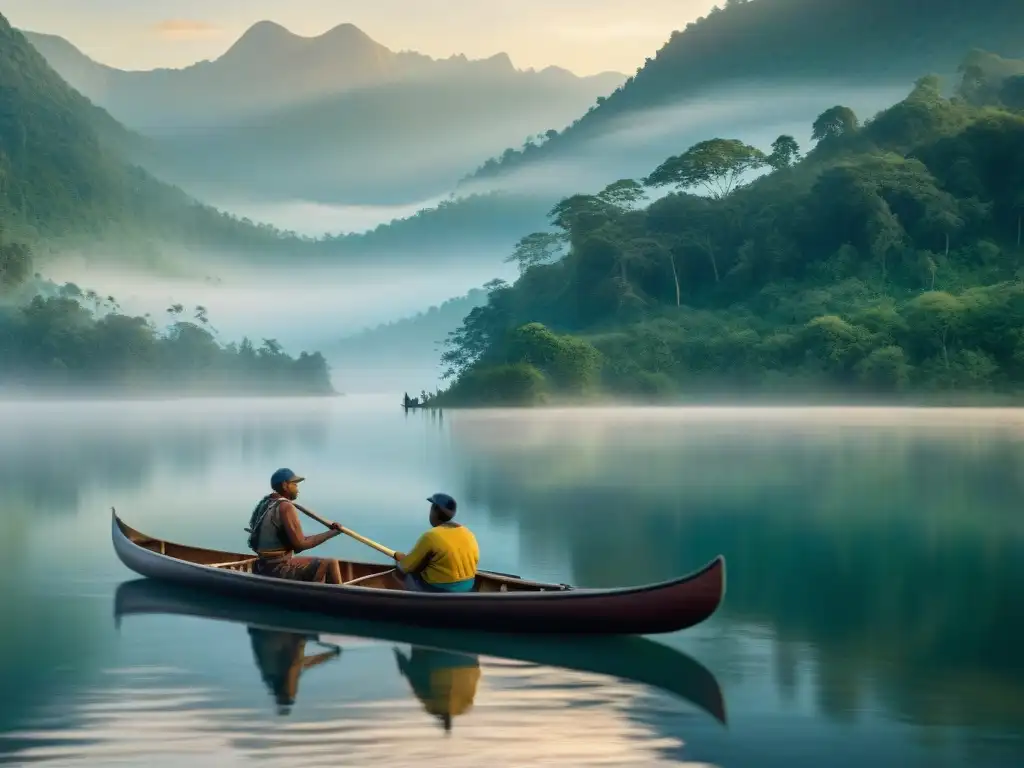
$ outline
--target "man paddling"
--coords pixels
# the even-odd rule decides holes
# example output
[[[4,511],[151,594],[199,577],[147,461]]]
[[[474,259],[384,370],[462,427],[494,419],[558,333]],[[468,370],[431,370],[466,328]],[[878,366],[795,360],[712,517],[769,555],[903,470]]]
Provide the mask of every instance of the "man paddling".
[[[294,556],[295,553],[311,549],[339,535],[342,531],[339,523],[332,523],[328,531],[307,537],[303,533],[296,508],[291,502],[298,497],[298,486],[305,478],[298,476],[291,469],[283,468],[273,473],[270,483],[273,492],[261,499],[251,515],[249,528],[249,546],[259,555],[252,572],[258,575],[301,581],[342,584],[341,572],[338,560]]]
[[[473,589],[479,560],[479,548],[475,537],[469,529],[454,521],[457,505],[452,497],[443,493],[437,493],[427,499],[431,504],[429,515],[431,529],[421,536],[412,550],[407,554],[396,552],[395,557],[406,588],[413,591],[447,593],[469,592]]]

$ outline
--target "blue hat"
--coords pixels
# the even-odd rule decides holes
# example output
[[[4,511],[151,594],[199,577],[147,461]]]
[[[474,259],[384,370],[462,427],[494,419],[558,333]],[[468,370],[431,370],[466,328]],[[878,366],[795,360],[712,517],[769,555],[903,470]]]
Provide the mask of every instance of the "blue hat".
[[[276,489],[285,483],[290,481],[297,482],[301,482],[306,478],[296,475],[291,469],[285,468],[281,468],[274,472],[269,483],[273,489]]]
[[[456,501],[449,494],[440,493],[436,493],[426,500],[449,512],[453,516],[455,515],[457,507]]]

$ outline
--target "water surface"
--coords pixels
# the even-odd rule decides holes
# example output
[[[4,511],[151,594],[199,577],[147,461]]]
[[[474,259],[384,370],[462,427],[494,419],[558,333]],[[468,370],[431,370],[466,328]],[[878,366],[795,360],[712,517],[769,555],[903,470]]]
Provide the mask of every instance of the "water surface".
[[[670,409],[404,414],[390,397],[339,400],[0,405],[0,475],[7,493],[0,523],[4,628],[0,640],[0,762],[48,765],[434,765],[1003,766],[1024,765],[1024,519],[1021,515],[1024,414],[1016,411],[935,411]],[[478,534],[487,568],[587,586],[636,584],[678,576],[723,553],[728,562],[727,597],[718,615],[694,630],[653,639],[665,650],[665,679],[645,683],[588,670],[584,651],[568,642],[535,663],[513,658],[516,644],[478,653],[448,633],[372,636],[334,625],[310,634],[277,614],[225,608],[221,616],[201,615],[201,595],[182,613],[144,584],[131,604],[134,576],[117,561],[110,546],[109,507],[144,532],[169,539],[241,552],[249,512],[278,465],[306,475],[305,504],[395,548],[408,548],[424,526],[427,494],[444,489],[461,501],[460,516]],[[668,680],[689,661],[710,671],[725,700],[726,726],[701,707],[701,693]],[[343,537],[321,548],[326,555],[374,560],[382,556]],[[645,654],[623,650],[620,667],[639,670]],[[312,660],[298,678],[285,679],[297,653]]]

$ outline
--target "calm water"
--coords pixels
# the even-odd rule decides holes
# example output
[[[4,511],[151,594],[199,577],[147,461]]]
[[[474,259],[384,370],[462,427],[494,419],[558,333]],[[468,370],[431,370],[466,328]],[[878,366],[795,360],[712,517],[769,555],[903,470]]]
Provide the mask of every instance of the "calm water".
[[[0,473],[6,496],[0,524],[2,634],[0,638],[0,763],[47,765],[330,766],[710,765],[719,766],[1019,766],[1024,764],[1024,412],[644,410],[404,415],[392,400],[343,398],[329,403],[289,402],[0,406]],[[627,585],[678,576],[723,553],[729,566],[727,599],[713,620],[685,633],[607,649],[506,640],[482,646],[459,636],[305,618],[239,603],[216,603],[139,583],[111,552],[109,523],[111,505],[133,526],[166,539],[244,551],[244,525],[272,470],[283,464],[305,475],[305,504],[395,548],[408,548],[425,524],[427,494],[443,489],[460,499],[460,517],[476,531],[487,568],[587,586]],[[343,537],[320,548],[327,555],[382,560],[373,551]],[[297,653],[312,659],[296,681],[286,673]],[[719,689],[727,712],[727,726],[711,715]]]

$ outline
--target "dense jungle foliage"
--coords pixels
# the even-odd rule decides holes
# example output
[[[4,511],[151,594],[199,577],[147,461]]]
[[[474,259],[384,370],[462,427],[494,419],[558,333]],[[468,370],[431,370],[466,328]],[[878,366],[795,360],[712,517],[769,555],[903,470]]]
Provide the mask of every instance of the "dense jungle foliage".
[[[449,340],[443,359],[453,385],[434,399],[437,404],[527,403],[600,394],[663,398],[780,394],[829,399],[872,398],[947,400],[980,395],[1013,396],[1024,381],[1024,285],[1021,264],[1024,215],[1024,63],[974,51],[961,65],[961,79],[951,97],[944,96],[937,76],[921,77],[906,99],[863,123],[842,104],[826,109],[813,124],[814,147],[802,158],[795,139],[781,135],[767,151],[731,139],[713,138],[667,160],[642,181],[623,179],[597,194],[578,194],[561,201],[549,212],[553,230],[524,236],[512,257],[522,272],[515,285],[495,284],[486,306],[473,310]],[[674,190],[643,207],[649,189]]]

